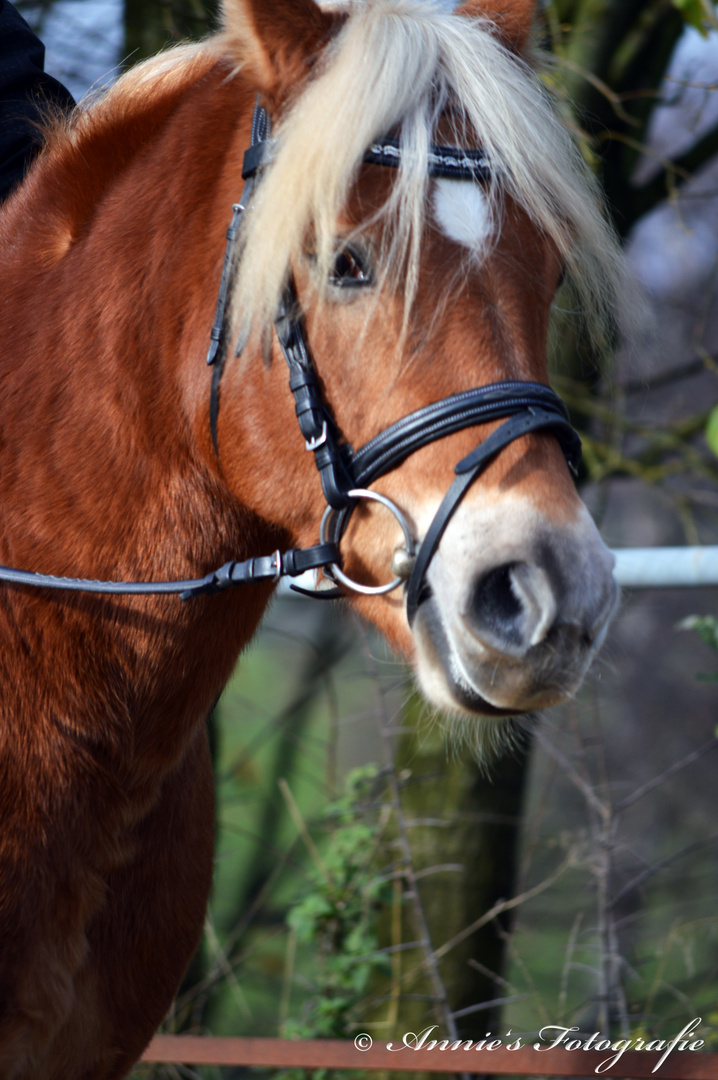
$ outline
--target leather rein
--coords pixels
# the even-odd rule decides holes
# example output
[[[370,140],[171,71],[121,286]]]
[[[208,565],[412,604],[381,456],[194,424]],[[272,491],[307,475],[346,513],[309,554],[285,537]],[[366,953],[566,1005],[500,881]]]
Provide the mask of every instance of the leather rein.
[[[541,383],[507,380],[455,394],[410,413],[388,427],[355,452],[343,439],[323,398],[306,337],[294,281],[290,274],[274,327],[289,370],[289,384],[306,449],[314,455],[327,505],[320,527],[320,543],[312,547],[227,563],[199,579],[148,582],[102,581],[41,574],[0,566],[0,580],[19,585],[108,594],[148,594],[179,593],[182,599],[220,592],[231,586],[297,576],[307,571],[322,569],[329,580],[358,592],[378,594],[406,585],[407,617],[411,625],[423,593],[426,572],[448,522],[471,484],[498,453],[516,439],[532,431],[547,430],[557,438],[571,471],[576,475],[581,455],[581,441],[569,422],[568,410],[555,392]],[[385,496],[367,489],[373,481],[391,471],[418,449],[459,430],[502,418],[505,422],[455,466],[455,478],[438,509],[423,541],[418,545],[401,510]],[[257,102],[252,121],[251,144],[244,157],[242,174],[245,184],[240,200],[233,208],[207,362],[212,369],[210,397],[210,428],[215,452],[219,454],[217,430],[221,379],[229,344],[227,310],[235,275],[237,241],[242,216],[272,146],[267,113]],[[394,514],[404,533],[403,563],[393,581],[381,586],[366,586],[352,581],[342,573],[339,545],[354,507],[360,499],[378,501]],[[429,176],[465,180],[486,180],[490,174],[489,164],[479,150],[432,145],[429,155]],[[398,139],[386,138],[370,147],[363,160],[386,167],[398,167],[401,153]],[[344,594],[335,585],[327,589],[306,590],[292,584],[294,590],[313,597],[334,598]]]

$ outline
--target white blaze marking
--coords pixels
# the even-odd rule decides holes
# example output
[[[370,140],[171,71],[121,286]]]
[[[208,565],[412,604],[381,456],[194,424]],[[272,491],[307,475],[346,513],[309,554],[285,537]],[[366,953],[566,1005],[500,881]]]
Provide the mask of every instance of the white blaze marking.
[[[433,198],[434,214],[441,229],[449,238],[476,251],[482,248],[490,236],[492,227],[490,210],[485,194],[479,186],[472,181],[463,181],[440,178],[436,180]]]

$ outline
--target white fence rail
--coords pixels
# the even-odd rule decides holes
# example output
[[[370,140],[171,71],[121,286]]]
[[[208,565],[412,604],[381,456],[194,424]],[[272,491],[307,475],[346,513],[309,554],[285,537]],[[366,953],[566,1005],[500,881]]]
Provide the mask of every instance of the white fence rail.
[[[616,558],[614,575],[619,585],[628,588],[645,588],[707,586],[718,585],[718,546],[688,546],[682,547],[638,548],[615,549],[613,553]]]
[[[718,546],[696,546],[613,549],[616,560],[614,575],[619,585],[626,588],[647,588],[705,586],[718,586]],[[317,581],[317,571],[310,571],[296,579],[296,583],[307,589],[315,589]],[[279,586],[281,595],[298,596],[290,588],[288,581],[284,579]]]

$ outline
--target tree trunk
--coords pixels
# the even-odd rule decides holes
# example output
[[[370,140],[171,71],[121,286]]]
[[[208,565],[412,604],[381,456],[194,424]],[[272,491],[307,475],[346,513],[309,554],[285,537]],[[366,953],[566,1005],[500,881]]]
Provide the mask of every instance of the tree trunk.
[[[207,34],[215,25],[218,6],[216,0],[125,0],[124,16],[125,34],[125,54],[130,65],[155,54],[168,45],[187,39],[197,39]]]
[[[437,725],[428,732],[415,716],[424,706],[407,707],[406,730],[398,741],[394,763],[400,798],[400,820],[394,838],[387,843],[386,863],[394,863],[399,871],[392,908],[383,920],[382,937],[385,947],[419,940],[425,928],[434,951],[438,949],[438,979],[446,999],[437,990],[437,978],[426,969],[426,946],[392,952],[392,976],[374,983],[375,1003],[365,1018],[387,1041],[437,1024],[433,1038],[483,1039],[489,1030],[499,1037],[506,1034],[498,1029],[500,1008],[495,999],[503,996],[501,978],[509,919],[502,915],[467,934],[467,930],[499,902],[513,897],[523,796],[528,768],[528,742],[489,762],[488,771],[464,752],[453,754],[447,747],[447,732]],[[406,854],[399,839],[403,833],[408,840],[413,877],[402,864]],[[415,884],[423,917],[417,920],[412,892]]]

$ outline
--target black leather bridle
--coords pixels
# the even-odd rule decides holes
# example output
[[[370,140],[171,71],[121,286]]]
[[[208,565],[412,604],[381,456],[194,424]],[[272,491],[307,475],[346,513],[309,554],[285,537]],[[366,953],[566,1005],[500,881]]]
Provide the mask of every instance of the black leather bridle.
[[[561,399],[547,386],[533,382],[503,381],[452,395],[399,419],[355,452],[342,438],[322,394],[305,335],[301,311],[291,274],[286,283],[275,328],[289,371],[289,387],[293,395],[298,423],[307,450],[313,453],[327,503],[317,546],[227,563],[203,578],[184,581],[145,582],[99,581],[38,574],[0,566],[0,580],[17,584],[111,594],[180,593],[183,599],[202,594],[215,593],[235,585],[297,576],[309,570],[323,569],[327,577],[361,593],[387,592],[406,583],[407,617],[411,625],[423,592],[426,572],[448,522],[471,484],[501,450],[528,432],[544,430],[555,436],[574,475],[580,462],[581,444]],[[386,497],[368,489],[371,483],[400,465],[411,453],[453,432],[499,419],[505,421],[455,467],[456,477],[440,505],[419,548],[400,509]],[[404,532],[405,571],[386,585],[369,587],[350,581],[342,572],[339,545],[354,506],[363,498],[380,502],[393,512]],[[254,186],[270,155],[269,122],[265,110],[257,103],[253,116],[251,142],[243,163],[244,190],[233,210],[207,362],[212,369],[210,397],[210,430],[215,451],[219,454],[217,427],[222,372],[229,347],[227,309],[234,278],[239,227]],[[490,167],[481,151],[432,145],[428,165],[430,176],[474,181],[488,179]],[[371,146],[364,161],[387,167],[399,166],[401,150],[397,139],[387,138]],[[323,598],[343,595],[340,589],[312,590],[293,589]]]
[[[294,398],[298,423],[307,449],[313,452],[328,508],[322,523],[321,540],[338,546],[358,497],[379,498],[367,490],[373,481],[391,471],[419,448],[466,427],[501,419],[505,422],[455,467],[456,477],[443,500],[418,551],[401,510],[383,496],[378,499],[395,514],[404,532],[411,570],[407,583],[407,615],[410,625],[416,613],[427,570],[445,528],[468,488],[491,460],[512,441],[534,430],[549,430],[557,438],[571,470],[576,474],[581,456],[581,442],[570,423],[566,406],[550,387],[531,382],[505,381],[456,394],[424,407],[395,422],[355,452],[342,439],[321,392],[306,337],[294,281],[289,274],[275,328],[289,371],[289,386]],[[251,143],[242,167],[245,188],[228,234],[227,252],[208,361],[214,368],[210,412],[211,433],[218,454],[217,426],[219,386],[226,349],[226,302],[230,291],[235,242],[242,214],[271,147],[268,116],[258,103],[253,116]],[[428,162],[429,176],[461,180],[488,180],[490,165],[480,150],[432,145]],[[397,139],[387,138],[371,146],[364,159],[368,163],[391,167],[400,165],[401,150]],[[386,586],[366,588],[349,581],[338,568],[339,558],[333,558],[324,565],[330,576],[361,592],[385,592],[403,583],[400,576]],[[308,595],[342,595],[337,589]]]

